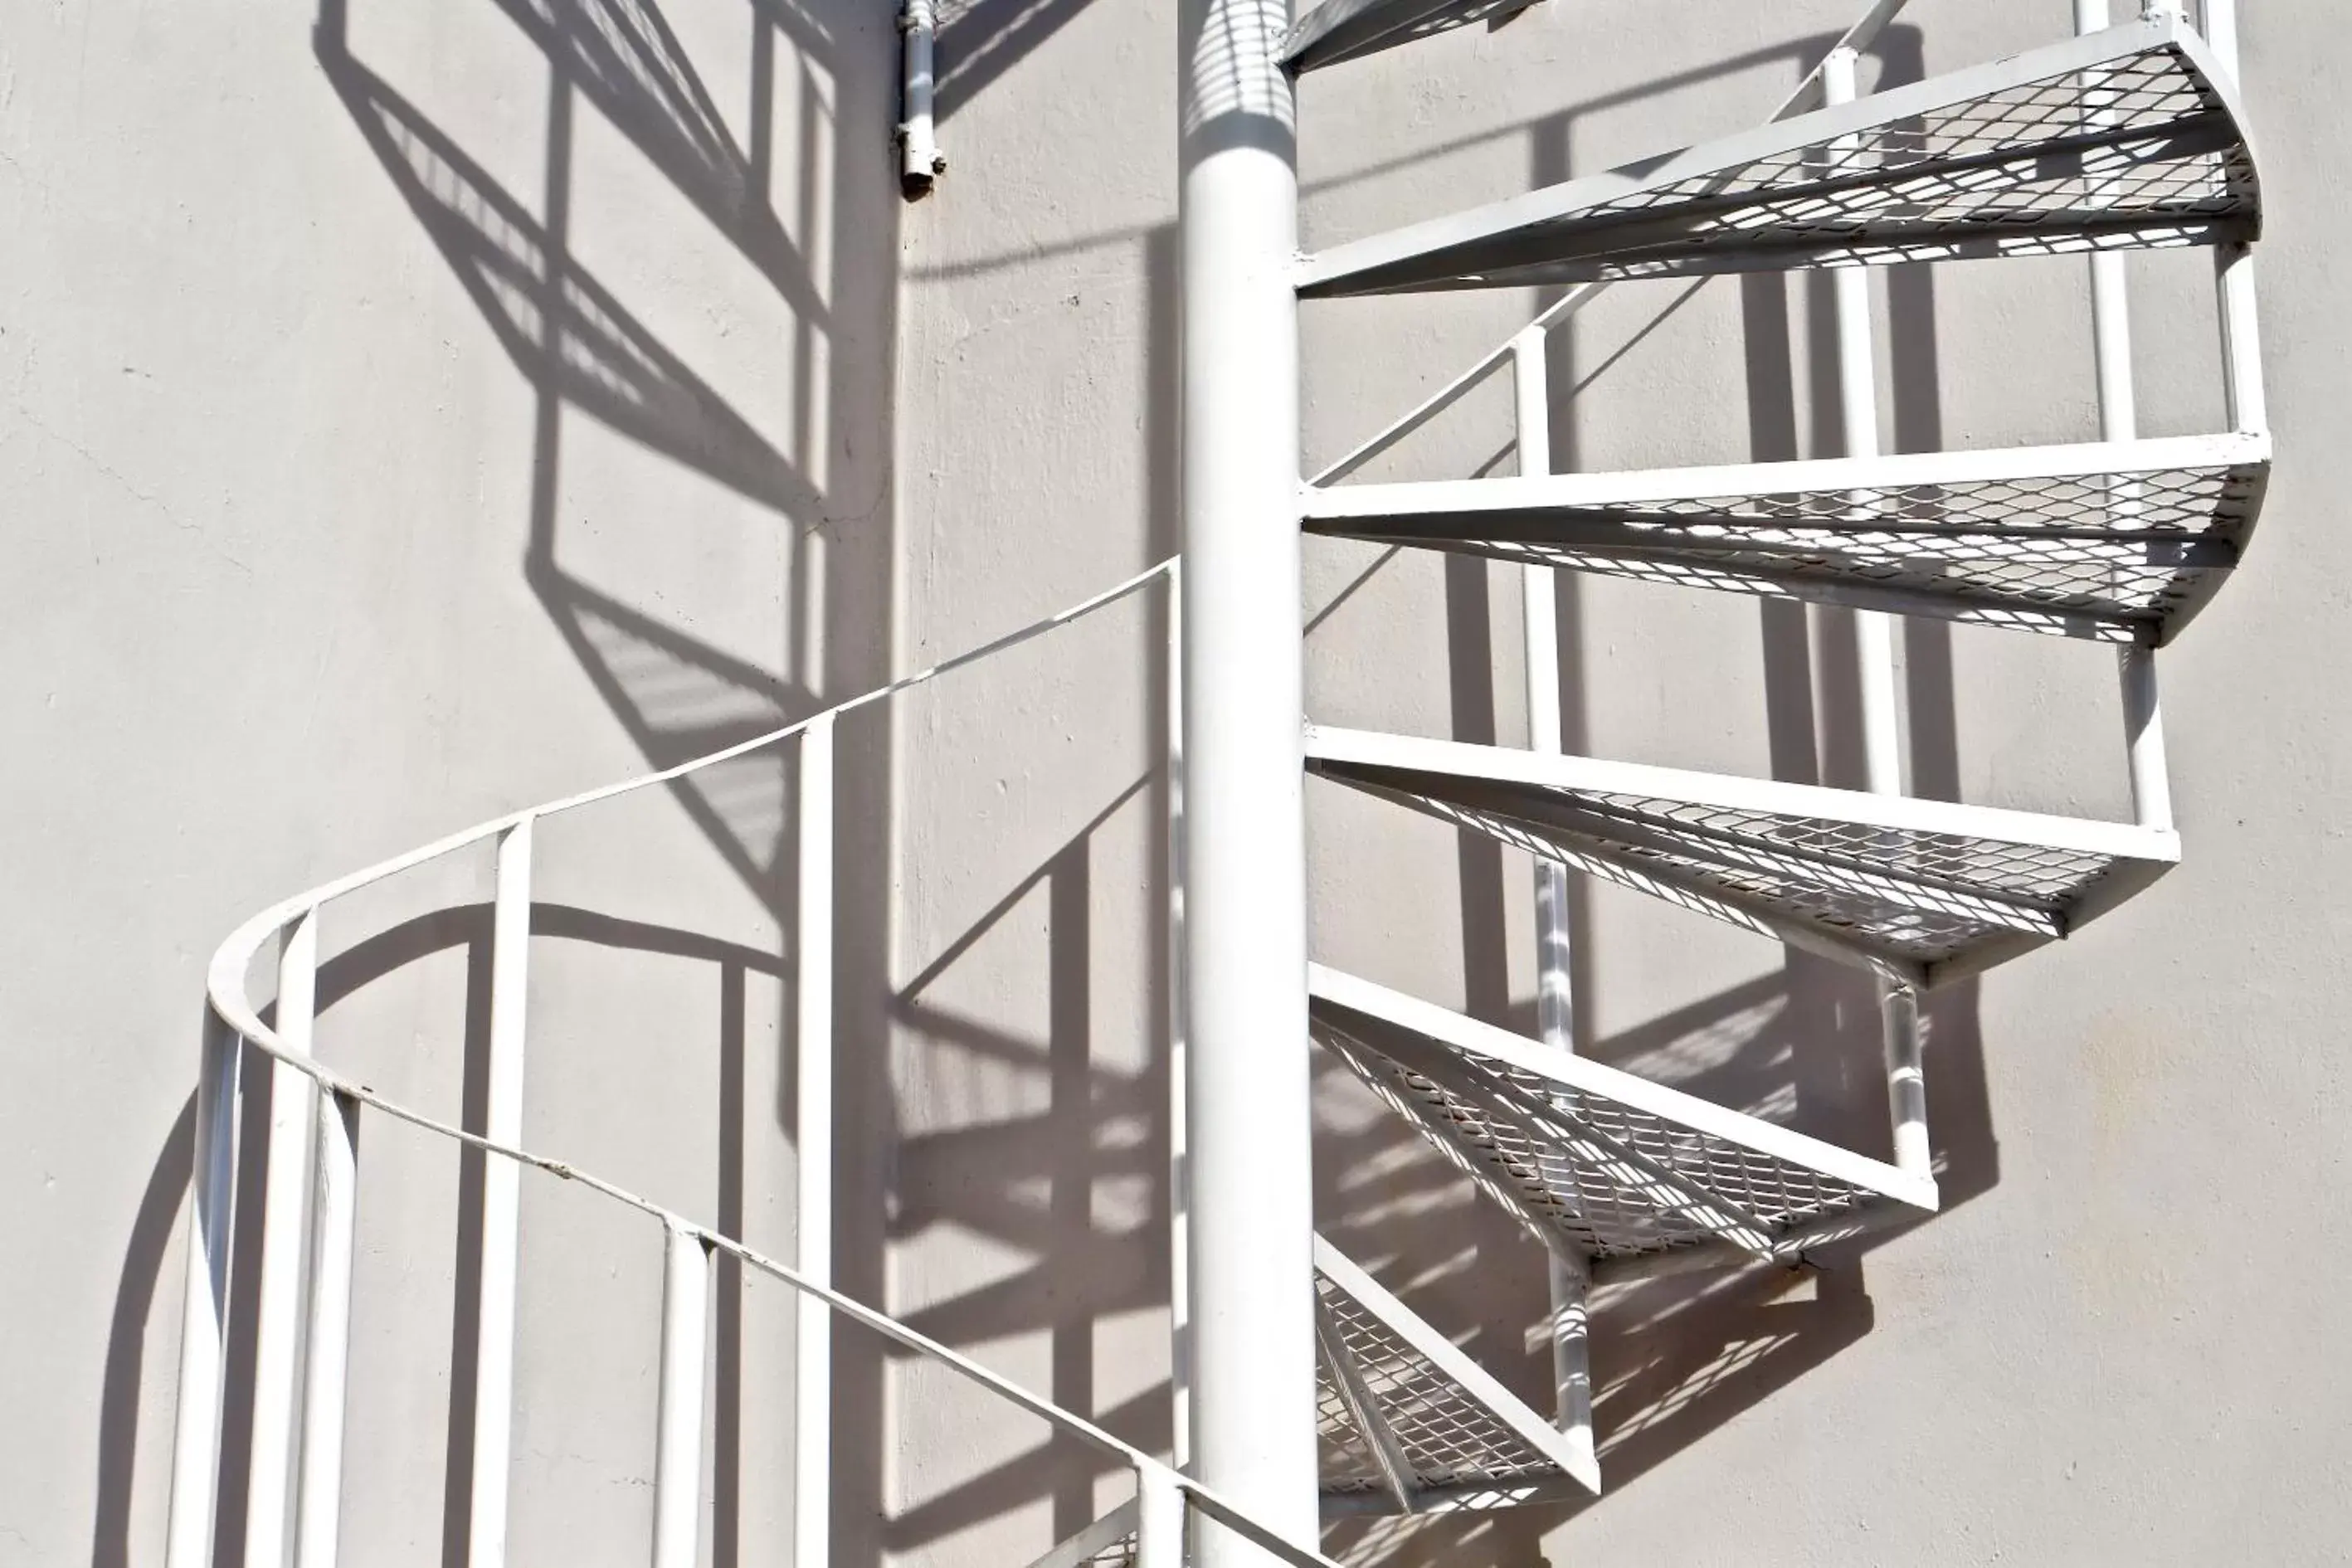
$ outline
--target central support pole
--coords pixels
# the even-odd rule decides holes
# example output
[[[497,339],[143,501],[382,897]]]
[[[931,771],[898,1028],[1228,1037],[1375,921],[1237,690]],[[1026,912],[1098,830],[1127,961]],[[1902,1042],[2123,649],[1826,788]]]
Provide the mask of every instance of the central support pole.
[[[1286,0],[1182,0],[1180,6],[1181,280],[1181,509],[1186,601],[1182,639],[1185,913],[1192,1462],[1197,1476],[1286,1538],[1311,1547],[1318,1533],[1306,974],[1297,320],[1294,290],[1297,185],[1294,95],[1276,53],[1288,20]],[[1260,1563],[1264,1553],[1213,1526],[1198,1543],[1203,1563]]]

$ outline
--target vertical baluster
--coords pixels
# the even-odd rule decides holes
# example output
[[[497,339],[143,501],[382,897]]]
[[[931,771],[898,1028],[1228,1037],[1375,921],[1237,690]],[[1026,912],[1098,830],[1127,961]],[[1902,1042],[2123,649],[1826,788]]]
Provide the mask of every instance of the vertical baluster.
[[[316,1211],[305,1370],[297,1543],[298,1568],[332,1568],[337,1554],[356,1201],[358,1101],[339,1092],[320,1097],[317,1109]]]
[[[667,1224],[660,1352],[652,1568],[695,1568],[700,1520],[705,1354],[710,1265],[709,1250],[699,1237],[674,1224]]]
[[[1549,1259],[1550,1334],[1557,1427],[1583,1455],[1592,1454],[1586,1274],[1555,1255]],[[1529,750],[1557,755],[1562,750],[1556,570],[1530,563],[1521,568],[1523,644]],[[1539,1037],[1548,1047],[1570,1053],[1574,1047],[1567,868],[1556,860],[1535,861],[1538,1013]],[[1539,323],[1524,330],[1511,343],[1518,470],[1522,477],[1549,475],[1552,470],[1549,425],[1550,411],[1548,381],[1549,331]]]
[[[2217,248],[2215,261],[2226,413],[2233,431],[2267,432],[2268,425],[2252,247],[2235,243]],[[2142,821],[2151,820],[2141,791],[2142,756],[2153,758],[2154,780],[2163,786],[2160,818],[2150,825],[2172,826],[2171,804],[2164,767],[2164,742],[2152,655],[2140,652],[2147,668],[2139,679],[2128,664],[2125,671],[2126,717],[2133,757],[2136,801],[2142,801]],[[2201,22],[2216,60],[2242,84],[2237,0],[2202,0]]]
[[[233,1215],[235,1130],[243,1042],[207,1013],[200,1052],[191,1205],[164,1568],[210,1568],[220,1422],[222,1373],[227,1324],[226,1286]]]
[[[1192,1360],[1189,1316],[1189,1191],[1183,965],[1184,941],[1183,795],[1182,577],[1181,561],[1168,569],[1166,658],[1167,857],[1168,1113],[1171,1456],[1180,1470],[1190,1463]]]
[[[796,1037],[798,1268],[806,1278],[820,1284],[832,1284],[833,1031],[835,719],[829,713],[815,720],[803,734],[798,821],[799,854]],[[797,1301],[795,1342],[794,1563],[803,1568],[824,1568],[830,1561],[831,1317],[825,1303],[803,1292]]]
[[[1857,610],[1852,614],[1866,787],[1872,794],[1900,796],[1904,789],[1899,708],[1895,669],[1893,616]],[[1907,1172],[1926,1175],[1933,1165],[1926,1115],[1922,1038],[1916,994],[1897,982],[1881,980],[1878,989],[1895,1164]],[[1867,268],[1845,268],[1831,272],[1845,456],[1874,459],[1882,454]],[[1857,55],[1853,47],[1842,46],[1825,56],[1822,68],[1824,101],[1832,106],[1853,101],[1857,95]],[[1856,518],[1869,518],[1867,510],[1857,510]]]
[[[2215,261],[2221,330],[2222,363],[2228,416],[2234,430],[2250,432],[2268,430],[2266,396],[2260,348],[2252,256],[2249,246],[2225,245],[2216,251]],[[2242,100],[2238,0],[2203,0],[2202,21],[2207,38],[2217,61],[2239,82]]]
[[[299,1384],[303,1260],[310,1226],[314,1085],[300,1069],[278,1061],[273,1067],[257,1291],[246,1548],[247,1568],[284,1568],[290,1510]],[[298,916],[282,935],[275,1026],[281,1047],[291,1054],[308,1056],[311,1048],[317,945],[317,910]]]
[[[1136,1472],[1138,1511],[1136,1568],[1181,1568],[1186,1560],[1187,1504],[1173,1471],[1154,1464],[1139,1466]]]
[[[520,1167],[509,1159],[487,1155],[482,1176],[468,1560],[469,1568],[504,1568],[507,1549],[520,1215]],[[527,817],[503,832],[498,843],[491,966],[491,999],[484,1134],[495,1142],[519,1146],[522,1131],[533,821]]]
[[[2126,259],[2119,252],[2098,252],[2089,258],[2094,354],[2102,440],[2115,444],[2137,439],[2137,413]],[[2136,820],[2140,826],[2169,829],[2173,822],[2156,668],[2152,650],[2136,645],[2118,650],[2118,669],[2129,778]],[[2139,507],[2139,486],[2136,481],[2117,480],[2109,495],[2110,514],[2117,526],[2129,526]],[[2073,0],[2074,22],[2079,35],[2105,29],[2111,20],[2108,0]],[[2084,83],[2085,121],[2094,127],[2113,121],[2115,89]],[[2167,14],[2167,5],[2156,3],[2143,6],[2143,16],[2151,18]]]

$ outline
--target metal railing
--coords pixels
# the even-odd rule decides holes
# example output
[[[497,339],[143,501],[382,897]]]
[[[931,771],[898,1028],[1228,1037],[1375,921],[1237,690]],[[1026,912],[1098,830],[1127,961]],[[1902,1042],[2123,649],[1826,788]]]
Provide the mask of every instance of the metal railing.
[[[723,1254],[798,1292],[794,1562],[825,1563],[830,1328],[845,1318],[907,1351],[941,1364],[1132,1473],[1135,1559],[1150,1568],[1180,1568],[1196,1515],[1245,1540],[1290,1568],[1333,1568],[1316,1552],[1284,1540],[1169,1464],[833,1287],[829,1276],[831,1051],[799,1051],[800,1255],[793,1265],[520,1141],[534,837],[540,821],[794,742],[800,748],[797,1023],[803,1041],[830,1043],[835,732],[840,717],[1072,623],[1178,573],[1171,558],[1055,616],[806,718],[673,767],[492,819],[288,899],[244,922],[213,955],[206,985],[220,1029],[207,1034],[200,1065],[194,1187],[164,1565],[208,1568],[224,1476],[221,1457],[224,1405],[241,1401],[249,1423],[244,1562],[251,1568],[329,1568],[338,1558],[361,1121],[383,1115],[484,1155],[468,1561],[478,1568],[505,1563],[521,1178],[528,1170],[574,1184],[659,1224],[664,1254],[651,1559],[656,1568],[692,1568],[699,1543],[707,1309],[714,1258]],[[314,1053],[321,912],[355,891],[487,841],[496,851],[486,1113],[479,1132],[427,1115],[321,1063]],[[259,1224],[247,1232],[260,1258],[249,1303],[253,1355],[241,1385],[228,1388],[231,1238],[236,1228],[236,1130],[256,1068],[270,1078],[262,1168]],[[248,994],[248,977],[275,942],[276,1001],[268,1017]]]

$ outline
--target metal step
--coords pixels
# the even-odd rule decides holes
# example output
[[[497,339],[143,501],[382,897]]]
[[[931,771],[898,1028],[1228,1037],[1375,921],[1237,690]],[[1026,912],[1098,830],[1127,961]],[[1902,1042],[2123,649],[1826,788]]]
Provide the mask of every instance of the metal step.
[[[1585,1276],[1612,1262],[1682,1252],[1791,1263],[1809,1247],[1937,1210],[1935,1181],[1490,1026],[1336,970],[1310,966],[1310,1025],[1317,1038],[1549,1248]]]
[[[1536,0],[1326,0],[1297,21],[1282,40],[1278,52],[1285,67],[1298,74],[1376,53],[1424,37],[1482,21],[1498,26],[1532,5]]]
[[[1801,267],[1845,266],[2252,240],[2259,229],[2259,188],[2232,79],[2183,20],[2163,16],[2123,26],[1786,120],[1671,154],[1341,246],[1306,259],[1297,282],[1302,297],[1535,285]]]
[[[1628,888],[1921,988],[1975,973],[2062,936],[2148,885],[2179,858],[2177,834],[2139,826],[1309,725],[1305,746],[1309,770]]]
[[[1600,1491],[1598,1468],[1590,1445],[1570,1440],[1319,1235],[1315,1246],[1324,1510],[1328,1514],[1488,1508]]]
[[[2196,614],[2239,559],[2264,496],[2272,446],[2265,433],[2041,447],[1627,472],[1309,489],[1303,506],[1307,531],[1760,595],[1780,595],[2121,643],[2163,644]]]

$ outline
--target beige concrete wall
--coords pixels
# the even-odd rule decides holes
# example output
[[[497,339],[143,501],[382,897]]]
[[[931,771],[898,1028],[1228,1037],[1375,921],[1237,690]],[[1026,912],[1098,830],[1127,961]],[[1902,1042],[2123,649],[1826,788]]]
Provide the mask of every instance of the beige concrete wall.
[[[870,5],[298,3],[20,8],[0,22],[0,493],[7,497],[5,770],[10,1092],[0,1097],[1,1405],[12,1414],[0,1500],[0,1563],[158,1561],[204,963],[222,935],[261,905],[490,813],[684,758],[872,686],[887,672],[893,632],[889,398],[899,205],[889,160],[894,32]],[[787,755],[551,824],[541,847],[527,1138],[789,1252],[789,909],[793,763]],[[550,1182],[526,1190],[513,1539],[518,1562],[636,1559],[649,1514],[658,1229]],[[364,1127],[347,1562],[460,1561],[471,1320],[462,1199],[480,1175],[438,1142],[374,1120]],[[481,1115],[488,861],[469,855],[329,911],[320,1037],[325,1055],[436,1114]],[[712,1488],[740,1509],[730,1554],[766,1554],[781,1538],[788,1302],[758,1289],[719,1314],[715,1358],[734,1383]],[[868,807],[844,834],[843,973],[873,1037],[887,814]],[[843,735],[848,798],[887,804],[887,734],[851,724]]]
[[[310,883],[504,807],[665,763],[866,688],[1084,596],[1174,549],[1173,13],[1166,3],[950,5],[940,40],[949,170],[930,200],[901,207],[887,132],[895,66],[887,6],[573,1],[35,8],[0,19],[0,496],[10,1092],[0,1098],[0,1564],[154,1559],[171,1390],[202,968],[248,912]],[[1608,1498],[1581,1510],[1335,1536],[1372,1560],[1977,1563],[2327,1557],[2348,1505],[2333,1238],[2347,1222],[2332,787],[2341,384],[2332,10],[2309,0],[2247,0],[2270,227],[2261,264],[2281,464],[2252,559],[2164,660],[2186,863],[2067,945],[1938,998],[1931,1107],[1947,1212],[1789,1297],[1652,1296],[1603,1315],[1596,1354]],[[848,1287],[1129,1436],[1167,1430],[1160,606],[1146,595],[855,721],[845,731],[841,1266]],[[791,756],[553,826],[541,847],[529,1133],[535,1143],[789,1253],[792,1235]],[[1309,243],[1368,231],[1753,122],[1846,18],[1832,0],[1549,1],[1506,30],[1474,29],[1309,79],[1301,100]],[[1878,1152],[1885,1139],[1868,995],[1850,976],[1626,896],[1580,904],[1580,1026],[1595,1054]],[[1601,756],[1853,782],[1850,667],[1836,618],[1627,584],[1564,586],[1570,741]],[[528,1202],[516,1479],[518,1561],[641,1558],[651,1467],[657,1238],[571,1188],[533,1185]],[[1557,340],[1561,462],[1595,468],[1832,451],[1824,289],[1797,277],[1618,289]],[[477,1173],[420,1136],[371,1130],[346,1559],[459,1562],[467,1237],[457,1219]],[[1030,1423],[854,1343],[844,1350],[844,1561],[1018,1562],[1117,1493]],[[1314,542],[1307,548],[1309,700],[1316,718],[1508,744],[1524,733],[1515,580],[1507,573]],[[1531,994],[1526,865],[1321,785],[1309,790],[1318,956],[1498,1021],[1526,1023]],[[1909,268],[1876,279],[1891,440],[1906,450],[2065,439],[2095,430],[2078,262]],[[1922,794],[2091,815],[2127,810],[2110,658],[2047,639],[1915,626],[1903,641],[1913,787]],[[1491,1366],[1532,1394],[1540,1260],[1379,1110],[1331,1079],[1318,1202],[1324,1226]],[[488,865],[480,857],[386,888],[328,923],[327,1050],[419,1104],[478,1116]],[[1338,454],[1525,319],[1524,296],[1314,305],[1306,312],[1308,464]],[[780,1291],[721,1279],[711,1560],[781,1554],[788,1517],[789,1310]],[[2151,434],[2219,420],[2210,293],[2199,258],[2134,263],[2144,424]],[[2057,0],[1917,0],[1874,70],[1947,69],[2059,34]],[[1492,386],[1385,461],[1397,476],[1508,469],[1508,406]]]

